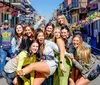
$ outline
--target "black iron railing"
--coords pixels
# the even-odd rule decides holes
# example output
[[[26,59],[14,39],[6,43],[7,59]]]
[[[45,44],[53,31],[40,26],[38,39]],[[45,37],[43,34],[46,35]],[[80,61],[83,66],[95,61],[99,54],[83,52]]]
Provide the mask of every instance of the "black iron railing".
[[[100,49],[97,48],[93,46],[91,46],[91,52],[96,55],[100,55]]]

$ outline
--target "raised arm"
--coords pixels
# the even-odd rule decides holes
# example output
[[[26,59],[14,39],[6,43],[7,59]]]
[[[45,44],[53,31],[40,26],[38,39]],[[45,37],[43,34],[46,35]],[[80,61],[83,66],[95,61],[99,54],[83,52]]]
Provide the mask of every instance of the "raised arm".
[[[37,28],[38,30],[39,25],[41,24],[45,17],[41,17],[41,18],[34,26],[35,31]]]

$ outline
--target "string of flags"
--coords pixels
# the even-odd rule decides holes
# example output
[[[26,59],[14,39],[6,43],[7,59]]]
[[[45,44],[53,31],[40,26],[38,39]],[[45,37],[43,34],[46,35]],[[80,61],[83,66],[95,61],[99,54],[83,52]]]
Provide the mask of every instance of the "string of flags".
[[[84,19],[74,23],[69,27],[72,28],[73,30],[76,29],[80,29],[89,24],[93,23],[95,21],[100,19],[100,12],[94,12],[93,14],[89,16]]]

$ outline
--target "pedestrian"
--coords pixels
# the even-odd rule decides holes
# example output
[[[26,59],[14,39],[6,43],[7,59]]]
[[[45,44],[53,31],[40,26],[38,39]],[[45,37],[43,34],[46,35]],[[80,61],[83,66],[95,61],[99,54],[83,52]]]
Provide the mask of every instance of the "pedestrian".
[[[0,45],[0,76],[2,76],[1,72],[3,71],[5,63],[6,63],[6,58],[8,57],[13,58],[14,55],[12,51],[12,47],[11,42],[13,38],[14,37],[15,37],[14,29],[9,26],[9,21],[7,20],[5,20],[4,24],[4,28],[0,30],[0,39],[1,37],[0,42],[1,40]]]

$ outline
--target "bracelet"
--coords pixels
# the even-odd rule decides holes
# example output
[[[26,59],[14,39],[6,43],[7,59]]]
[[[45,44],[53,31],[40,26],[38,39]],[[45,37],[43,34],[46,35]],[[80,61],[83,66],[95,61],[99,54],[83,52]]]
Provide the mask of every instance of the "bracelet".
[[[17,73],[17,74],[22,75],[23,71],[22,73],[22,70],[18,70]]]
[[[18,70],[17,73],[18,74],[22,76],[26,75],[24,74],[26,73],[22,70]]]

